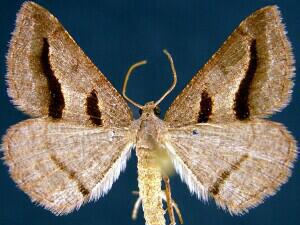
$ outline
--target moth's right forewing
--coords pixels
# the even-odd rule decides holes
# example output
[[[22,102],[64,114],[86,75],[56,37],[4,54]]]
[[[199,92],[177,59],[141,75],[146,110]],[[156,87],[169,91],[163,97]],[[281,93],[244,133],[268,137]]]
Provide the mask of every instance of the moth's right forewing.
[[[294,61],[291,46],[286,35],[279,10],[276,6],[269,6],[256,11],[245,19],[229,37],[215,54],[193,78],[182,92],[175,100],[166,113],[165,120],[175,126],[181,126],[203,122],[225,122],[239,120],[260,118],[265,117],[285,107],[289,100],[293,83],[292,79],[294,74]]]
[[[58,119],[62,119],[82,124],[104,126],[128,126],[132,120],[132,116],[129,108],[124,100],[117,92],[111,84],[84,53],[55,17],[45,9],[38,5],[32,2],[25,2],[17,15],[16,27],[11,40],[7,60],[8,72],[7,76],[8,90],[10,96],[14,104],[27,113],[33,116],[47,116]]]
[[[208,196],[213,197],[218,205],[227,210],[233,214],[240,214],[245,212],[261,203],[267,197],[274,194],[284,182],[285,183],[290,175],[293,164],[297,154],[296,147],[296,142],[286,129],[280,124],[272,122],[260,120],[256,120],[251,122],[235,122],[224,124],[201,124],[188,126],[180,128],[171,128],[165,136],[165,143],[168,149],[176,170],[187,185],[192,193],[196,193],[197,197],[201,198],[206,200]]]
[[[31,119],[12,126],[4,137],[2,147],[4,154],[5,163],[9,166],[9,170],[12,178],[22,190],[28,194],[33,201],[42,205],[56,214],[66,214],[79,207],[85,202],[91,200],[95,200],[107,193],[110,189],[122,170],[124,170],[134,142],[134,134],[127,128],[117,128],[87,127],[76,123],[54,122],[49,119]]]

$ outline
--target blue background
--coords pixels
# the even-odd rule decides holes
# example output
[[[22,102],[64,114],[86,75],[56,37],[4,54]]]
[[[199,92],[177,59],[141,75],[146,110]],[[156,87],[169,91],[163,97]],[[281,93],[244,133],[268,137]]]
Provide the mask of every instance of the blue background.
[[[171,0],[155,1],[143,1],[139,0],[131,1],[83,1],[65,0],[36,1],[49,10],[57,17],[86,53],[120,92],[125,72],[131,64],[142,59],[147,59],[149,64],[138,70],[129,82],[128,95],[142,104],[148,101],[158,99],[171,83],[172,79],[168,62],[162,52],[163,47],[168,49],[173,56],[178,75],[178,85],[168,98],[161,103],[161,108],[163,113],[174,99],[198,70],[220,46],[241,20],[257,9],[270,4],[277,4],[280,8],[294,49],[295,59],[300,62],[300,21],[299,12],[300,2],[296,0],[290,1],[285,0],[279,1],[214,1],[210,0],[202,1],[177,1]],[[0,225],[78,225],[145,224],[141,210],[137,221],[131,221],[131,211],[135,198],[130,192],[137,189],[137,177],[136,158],[133,153],[126,170],[114,185],[109,194],[94,203],[90,203],[84,206],[78,211],[66,216],[57,217],[42,208],[31,203],[29,198],[17,188],[13,181],[9,178],[7,167],[0,163]],[[217,225],[272,225],[293,225],[300,224],[300,182],[299,163],[296,163],[292,177],[275,196],[267,199],[265,203],[252,210],[245,216],[233,217],[216,207],[212,200],[207,205],[191,196],[185,184],[181,183],[178,176],[172,177],[171,182],[173,195],[180,207],[186,224]],[[1,0],[0,17],[0,97],[1,101],[0,112],[0,135],[2,136],[8,127],[28,117],[12,107],[7,96],[4,76],[6,72],[5,59],[10,34],[14,28],[15,15],[23,1]],[[299,102],[300,98],[299,85],[300,76],[296,76],[293,99],[290,105],[280,113],[274,115],[271,119],[284,123],[299,141],[300,131],[299,126],[300,118]],[[134,114],[138,116],[137,109],[133,107]],[[299,71],[299,63],[296,67]]]

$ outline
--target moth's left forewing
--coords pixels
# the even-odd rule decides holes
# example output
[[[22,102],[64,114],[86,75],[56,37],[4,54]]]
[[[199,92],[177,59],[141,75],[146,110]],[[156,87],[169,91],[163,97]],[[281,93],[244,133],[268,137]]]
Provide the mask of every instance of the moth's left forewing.
[[[174,165],[175,169],[182,179],[188,186],[191,192],[196,194],[197,197],[206,200],[210,196],[215,199],[216,203],[233,214],[241,214],[256,206],[262,202],[266,197],[274,194],[282,184],[286,182],[291,173],[291,168],[297,155],[296,146],[296,142],[283,125],[272,122],[260,120],[256,120],[251,122],[236,122],[220,124],[210,124],[212,123],[194,125],[178,128],[170,128],[164,137],[164,141]]]
[[[99,126],[113,126],[118,127],[129,126],[132,121],[132,114],[126,102],[105,77],[95,66],[60,23],[51,13],[44,8],[33,2],[25,2],[17,15],[16,26],[11,39],[7,60],[8,73],[7,74],[8,92],[13,102],[18,108],[32,116],[37,117],[50,117],[56,119],[60,119],[81,124]]]

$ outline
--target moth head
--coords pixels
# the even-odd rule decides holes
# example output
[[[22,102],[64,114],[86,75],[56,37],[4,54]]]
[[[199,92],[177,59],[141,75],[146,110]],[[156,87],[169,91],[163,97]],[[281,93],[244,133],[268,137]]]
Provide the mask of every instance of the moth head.
[[[131,103],[140,109],[140,115],[149,115],[154,114],[158,116],[160,115],[160,110],[158,106],[161,102],[175,87],[177,82],[177,78],[176,71],[174,65],[173,60],[170,54],[167,50],[163,50],[163,51],[166,55],[170,63],[173,75],[173,82],[171,86],[160,98],[160,99],[155,102],[153,101],[147,103],[143,106],[126,96],[126,89],[129,77],[132,73],[133,70],[138,67],[147,63],[145,60],[136,63],[131,66],[128,71],[125,77],[123,85],[122,93],[124,98]]]
[[[151,115],[156,115],[158,118],[160,115],[160,109],[158,105],[156,105],[154,101],[152,101],[147,103],[139,109],[140,116],[142,116],[142,115],[147,117]]]

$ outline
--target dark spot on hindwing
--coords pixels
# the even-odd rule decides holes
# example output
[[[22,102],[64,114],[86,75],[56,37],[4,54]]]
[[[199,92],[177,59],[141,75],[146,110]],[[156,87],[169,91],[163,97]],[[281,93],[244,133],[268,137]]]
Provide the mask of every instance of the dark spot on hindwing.
[[[218,195],[220,191],[220,188],[225,182],[229,177],[231,173],[239,169],[241,165],[248,157],[248,155],[247,154],[243,154],[240,159],[236,162],[232,164],[228,170],[224,170],[217,179],[215,183],[209,188],[209,192],[213,195]]]
[[[251,83],[254,77],[255,73],[257,69],[258,63],[257,51],[256,44],[256,40],[251,41],[250,52],[250,58],[248,68],[246,72],[246,74],[243,80],[241,81],[238,92],[236,93],[234,110],[236,115],[236,119],[243,120],[249,118],[250,114],[249,103],[249,94]]]
[[[56,166],[68,176],[68,178],[76,182],[79,191],[85,198],[88,194],[89,195],[90,192],[84,185],[76,175],[76,173],[68,168],[67,167],[64,163],[64,162],[58,159],[55,155],[51,155],[50,158]]]
[[[89,95],[88,96],[86,100],[86,111],[89,116],[90,116],[90,120],[94,125],[101,126],[103,125],[103,122],[101,117],[102,115],[98,105],[98,101],[97,92],[93,89]]]
[[[58,80],[55,76],[54,72],[51,68],[51,66],[49,58],[49,45],[48,41],[45,37],[43,40],[43,45],[40,59],[43,73],[46,76],[47,80],[48,87],[50,94],[50,100],[48,108],[48,116],[49,116],[56,119],[62,118],[62,113],[65,106],[65,103],[63,95],[61,88],[61,85]]]
[[[212,100],[208,93],[204,90],[201,95],[200,108],[199,114],[198,117],[198,123],[204,123],[208,121],[210,116],[212,112]]]

